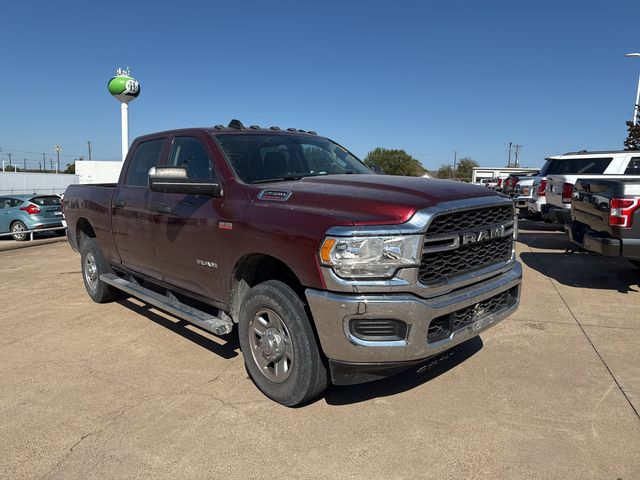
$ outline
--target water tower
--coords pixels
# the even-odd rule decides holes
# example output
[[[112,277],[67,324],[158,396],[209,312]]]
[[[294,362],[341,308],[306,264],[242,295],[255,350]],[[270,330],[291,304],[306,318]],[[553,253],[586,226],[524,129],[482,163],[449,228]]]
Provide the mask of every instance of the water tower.
[[[129,68],[125,69],[117,68],[116,76],[111,79],[108,84],[109,93],[117,100],[121,103],[122,143],[122,160],[124,161],[128,151],[128,103],[138,97],[140,92],[140,87],[139,82],[130,75]]]

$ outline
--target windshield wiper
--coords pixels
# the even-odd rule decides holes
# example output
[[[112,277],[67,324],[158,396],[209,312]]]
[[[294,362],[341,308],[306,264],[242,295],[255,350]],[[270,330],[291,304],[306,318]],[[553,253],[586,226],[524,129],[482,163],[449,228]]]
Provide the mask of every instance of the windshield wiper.
[[[288,175],[288,176],[266,179],[262,179],[256,180],[252,182],[254,184],[265,183],[283,181],[292,181],[299,180],[308,175]]]

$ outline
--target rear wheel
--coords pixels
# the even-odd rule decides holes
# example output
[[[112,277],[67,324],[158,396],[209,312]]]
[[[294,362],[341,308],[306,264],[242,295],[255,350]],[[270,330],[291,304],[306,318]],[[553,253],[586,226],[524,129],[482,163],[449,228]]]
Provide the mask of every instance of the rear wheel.
[[[105,303],[114,300],[117,296],[117,290],[100,280],[99,276],[104,273],[112,273],[111,269],[104,258],[100,247],[97,241],[93,238],[86,237],[82,243],[80,252],[81,254],[81,267],[84,284],[88,294],[96,303]]]
[[[20,221],[17,221],[12,224],[11,228],[11,232],[15,241],[24,241],[28,239],[29,234],[25,233],[28,229],[24,223]]]
[[[326,389],[328,382],[328,375],[322,360],[309,319],[302,301],[290,287],[279,281],[271,280],[253,287],[246,296],[239,317],[239,339],[247,371],[255,384],[266,396],[286,406],[297,406],[314,398]]]

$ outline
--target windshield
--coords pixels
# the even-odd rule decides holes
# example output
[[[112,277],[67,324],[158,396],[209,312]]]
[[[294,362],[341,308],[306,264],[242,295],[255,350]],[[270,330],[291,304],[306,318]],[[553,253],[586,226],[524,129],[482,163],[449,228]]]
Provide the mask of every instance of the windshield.
[[[325,138],[293,135],[233,134],[231,135],[219,135],[215,137],[224,151],[237,177],[246,183],[260,183],[270,181],[294,180],[308,176],[339,174],[372,174],[371,170],[355,157],[338,145]]]

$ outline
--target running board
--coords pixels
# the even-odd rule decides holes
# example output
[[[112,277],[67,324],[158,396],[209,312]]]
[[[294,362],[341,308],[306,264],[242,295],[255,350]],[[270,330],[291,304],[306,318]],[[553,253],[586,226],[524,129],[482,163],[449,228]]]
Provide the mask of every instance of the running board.
[[[230,333],[233,327],[233,322],[229,317],[222,319],[214,316],[185,304],[181,302],[169,292],[165,295],[156,292],[142,286],[134,281],[129,281],[112,273],[100,274],[100,280],[132,296],[161,309],[216,335],[222,335]]]

